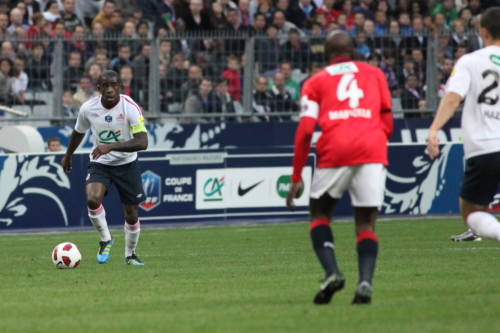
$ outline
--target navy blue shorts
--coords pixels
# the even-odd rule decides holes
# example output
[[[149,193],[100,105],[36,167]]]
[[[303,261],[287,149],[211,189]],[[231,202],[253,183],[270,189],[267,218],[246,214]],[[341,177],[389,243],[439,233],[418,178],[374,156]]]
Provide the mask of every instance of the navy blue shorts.
[[[111,166],[94,162],[89,163],[87,170],[87,174],[86,185],[93,183],[102,183],[108,190],[113,183],[117,188],[122,204],[127,205],[137,205],[145,200],[145,194],[143,189],[140,169],[138,160],[136,159],[135,161],[127,164],[116,166]],[[108,191],[104,194],[107,195]]]
[[[481,155],[469,158],[466,162],[465,170],[461,188],[461,198],[469,202],[479,205],[488,206],[493,200],[500,182],[500,152],[495,152],[489,154]]]

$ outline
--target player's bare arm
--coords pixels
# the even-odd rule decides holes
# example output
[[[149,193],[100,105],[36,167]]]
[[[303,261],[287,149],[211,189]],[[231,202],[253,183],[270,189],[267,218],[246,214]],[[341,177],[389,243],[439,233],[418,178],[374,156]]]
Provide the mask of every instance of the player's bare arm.
[[[80,133],[74,130],[73,130],[66,153],[61,162],[63,169],[66,173],[70,172],[72,168],[72,156],[74,152],[78,147],[82,141],[85,135],[85,133]]]
[[[296,207],[294,203],[294,198],[298,198],[302,192],[304,188],[304,184],[302,180],[298,182],[292,182],[292,185],[290,190],[287,196],[286,201],[287,206],[291,211],[295,211]]]
[[[133,133],[134,138],[130,140],[124,142],[120,142],[109,144],[105,144],[97,146],[92,153],[92,159],[97,160],[101,156],[107,154],[111,151],[130,152],[135,152],[147,149],[148,145],[148,141],[147,132],[139,132],[134,134]]]
[[[427,147],[429,154],[430,158],[433,159],[439,155],[439,141],[437,135],[438,131],[442,128],[453,115],[456,110],[460,104],[462,97],[456,93],[452,92],[447,92],[441,101],[435,118],[431,126],[429,131],[427,143]]]

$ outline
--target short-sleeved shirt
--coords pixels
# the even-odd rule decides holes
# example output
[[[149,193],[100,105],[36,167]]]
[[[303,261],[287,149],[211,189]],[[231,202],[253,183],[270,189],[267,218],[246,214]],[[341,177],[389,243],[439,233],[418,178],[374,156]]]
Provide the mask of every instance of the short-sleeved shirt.
[[[447,83],[446,91],[455,93],[466,99],[462,114],[462,127],[464,139],[464,151],[466,159],[476,156],[500,151],[500,89],[499,85],[500,69],[500,46],[489,46],[472,53],[462,56],[457,62]]]
[[[85,133],[88,129],[92,129],[92,138],[93,146],[92,151],[99,145],[120,142],[124,142],[133,139],[132,127],[139,124],[144,121],[141,110],[133,100],[129,97],[124,95],[120,95],[120,99],[117,105],[108,110],[101,102],[101,96],[96,97],[88,101],[81,106],[75,127],[75,130],[80,133]],[[91,162],[101,163],[107,165],[123,165],[134,161],[137,157],[137,152],[128,152],[110,151],[109,153],[101,156],[96,160],[92,160],[92,156],[90,153]]]
[[[321,128],[322,134],[317,143],[316,149],[318,154],[317,168],[326,168],[373,163],[381,163],[388,166],[387,153],[387,143],[388,139],[381,117],[381,112],[391,112],[392,102],[384,74],[380,69],[365,63],[353,61],[345,61],[332,64],[319,72],[305,82],[301,94],[301,117],[313,117]]]

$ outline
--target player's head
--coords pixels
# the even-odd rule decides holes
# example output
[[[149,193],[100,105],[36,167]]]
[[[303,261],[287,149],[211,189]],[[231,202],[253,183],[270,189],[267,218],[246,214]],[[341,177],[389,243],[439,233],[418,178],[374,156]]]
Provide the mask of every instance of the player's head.
[[[488,46],[494,43],[500,41],[500,20],[498,19],[500,16],[500,7],[491,7],[482,14],[480,22],[480,34],[484,44],[484,46]]]
[[[119,99],[119,94],[122,86],[122,82],[118,73],[114,71],[110,70],[106,70],[99,76],[98,83],[98,88],[102,95],[102,100],[104,104],[110,105],[114,105]]]
[[[325,42],[324,53],[324,57],[326,62],[330,63],[330,61],[337,57],[342,56],[346,56],[353,60],[354,56],[354,46],[353,42],[351,38],[347,33],[337,30],[336,30],[329,33],[326,38]]]

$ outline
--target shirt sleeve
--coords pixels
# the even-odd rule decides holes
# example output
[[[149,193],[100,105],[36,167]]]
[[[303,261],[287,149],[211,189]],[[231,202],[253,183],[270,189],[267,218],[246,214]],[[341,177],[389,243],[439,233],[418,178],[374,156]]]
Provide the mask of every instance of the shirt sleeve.
[[[471,83],[471,75],[470,71],[467,67],[467,58],[468,57],[464,56],[459,59],[454,68],[449,79],[446,86],[446,92],[453,92],[459,94],[463,99],[469,90]]]
[[[80,133],[85,133],[91,127],[90,123],[86,117],[86,113],[83,107],[81,107],[79,112],[78,113],[77,122],[76,120],[75,130]]]
[[[132,131],[132,134],[147,131],[144,125],[144,118],[140,109],[140,108],[131,98],[122,96],[125,100],[127,107],[127,112],[126,116]]]
[[[301,93],[301,98],[300,103],[301,105],[300,118],[306,117],[310,117],[317,120],[319,116],[319,106],[320,102],[318,96],[317,90],[314,87],[314,82],[311,78],[304,83]]]
[[[382,113],[385,112],[391,112],[392,110],[392,100],[390,91],[387,84],[387,80],[384,74],[381,70],[377,70],[377,76],[379,83],[379,88],[381,99],[381,104],[380,109]]]

